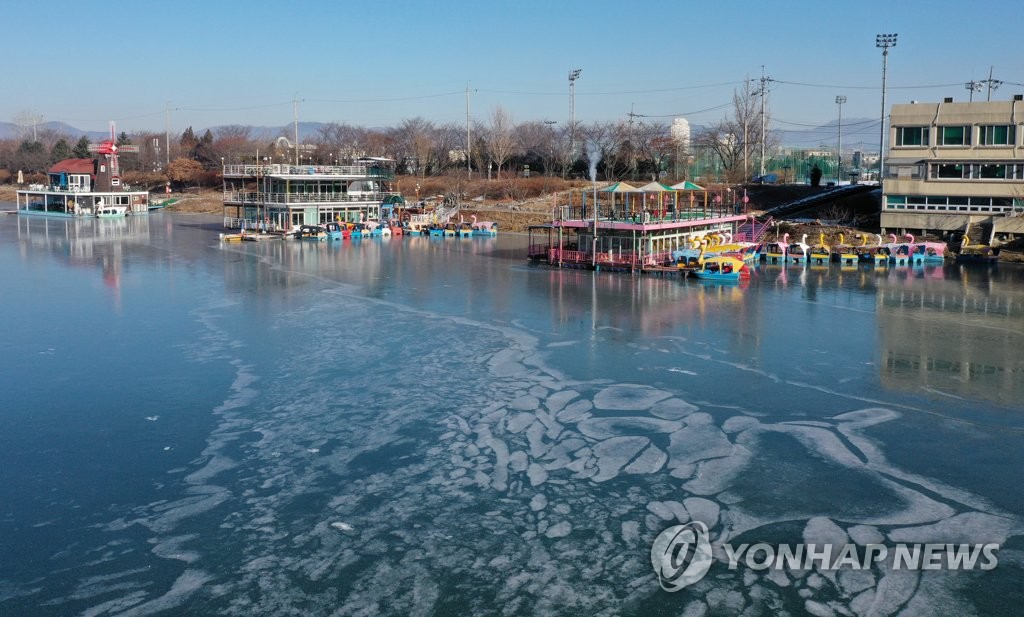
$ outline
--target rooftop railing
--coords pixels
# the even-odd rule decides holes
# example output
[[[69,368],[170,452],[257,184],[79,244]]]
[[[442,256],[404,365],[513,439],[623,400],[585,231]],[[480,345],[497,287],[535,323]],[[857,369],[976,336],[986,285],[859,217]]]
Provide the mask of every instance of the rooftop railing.
[[[377,204],[397,193],[381,192],[352,192],[340,193],[336,192],[320,193],[289,193],[245,191],[224,191],[223,196],[224,203],[248,205],[289,205],[312,204],[351,203],[366,203]]]
[[[224,166],[223,171],[224,176],[239,176],[243,177],[313,175],[318,175],[389,180],[394,180],[394,170],[382,166],[364,165],[328,165],[310,164],[304,165],[282,164],[229,164]]]

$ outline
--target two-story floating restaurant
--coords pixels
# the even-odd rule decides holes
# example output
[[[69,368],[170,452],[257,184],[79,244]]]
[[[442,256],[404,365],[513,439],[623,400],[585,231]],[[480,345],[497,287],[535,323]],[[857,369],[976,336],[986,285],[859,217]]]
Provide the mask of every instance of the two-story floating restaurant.
[[[619,182],[601,189],[580,192],[580,203],[574,203],[575,193],[570,194],[569,205],[556,207],[551,223],[529,227],[529,259],[548,263],[553,266],[631,271],[672,264],[672,251],[690,247],[693,240],[711,234],[730,232],[734,240],[759,242],[767,226],[742,213],[740,206],[726,203],[729,198],[688,182],[670,187],[655,182],[638,188]]]
[[[253,164],[226,164],[223,169],[224,226],[228,228],[253,228],[265,225],[270,229],[287,230],[295,226],[322,224],[335,221],[357,222],[368,219],[379,219],[383,208],[404,202],[401,196],[392,190],[395,174],[394,160],[364,156],[350,165],[288,164],[267,163]]]
[[[134,191],[122,183],[119,171],[118,152],[138,152],[137,146],[116,146],[113,138],[89,149],[97,153],[95,158],[75,158],[61,160],[48,169],[46,184],[33,184],[26,189],[16,190],[18,214],[57,217],[90,217],[118,216],[147,213],[149,209],[149,191]]]

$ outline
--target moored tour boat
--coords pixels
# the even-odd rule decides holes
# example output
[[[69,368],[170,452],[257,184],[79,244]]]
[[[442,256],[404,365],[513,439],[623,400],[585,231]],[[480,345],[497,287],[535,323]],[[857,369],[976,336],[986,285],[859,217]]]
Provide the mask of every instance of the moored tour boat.
[[[831,249],[825,242],[824,237],[824,233],[820,233],[819,238],[819,243],[813,246],[809,250],[809,263],[816,265],[828,265],[831,259]]]
[[[833,249],[833,256],[838,259],[841,265],[846,266],[855,266],[859,260],[858,254],[852,246],[846,244],[844,234],[839,233],[839,243]]]
[[[734,257],[722,256],[708,258],[701,263],[701,267],[693,271],[694,276],[702,280],[728,282],[736,282],[743,278],[749,278],[749,271],[745,263],[741,260]]]
[[[909,244],[898,242],[896,234],[890,234],[891,241],[887,246],[890,257],[890,261],[899,267],[910,266],[910,259],[911,249]]]
[[[99,206],[96,210],[96,218],[122,218],[126,216],[128,209],[124,206]]]
[[[481,236],[492,237],[497,235],[498,231],[498,225],[496,222],[488,221],[477,221],[475,214],[472,217],[472,234],[475,236]]]
[[[793,243],[788,246],[788,262],[792,263],[805,265],[807,263],[809,247],[806,243],[807,234],[803,234],[802,238],[800,242]]]
[[[128,214],[149,213],[149,193],[145,191],[131,191],[122,183],[119,175],[118,152],[138,152],[138,147],[128,145],[120,146],[114,145],[113,128],[111,138],[96,146],[90,146],[90,150],[97,153],[96,159],[80,158],[64,159],[51,166],[47,172],[47,184],[31,184],[29,188],[16,190],[17,210],[18,215],[28,215],[71,218],[78,217],[119,218]]]
[[[766,263],[771,264],[782,264],[786,263],[789,243],[788,245],[789,234],[785,233],[780,241],[769,243],[765,246]]]
[[[340,241],[346,238],[350,237],[351,233],[347,225],[337,222],[326,223],[324,227],[326,231],[327,239],[331,241]]]
[[[912,234],[908,233],[904,235],[908,240],[908,244],[910,248],[910,254],[911,264],[916,266],[928,264],[940,264],[944,263],[947,246],[945,242],[927,242],[929,241],[916,242]]]

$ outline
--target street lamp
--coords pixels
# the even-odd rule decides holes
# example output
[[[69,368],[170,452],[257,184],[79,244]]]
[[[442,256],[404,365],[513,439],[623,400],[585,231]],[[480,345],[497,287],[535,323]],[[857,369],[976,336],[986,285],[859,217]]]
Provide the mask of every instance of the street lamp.
[[[568,77],[570,88],[570,101],[571,123],[571,154],[575,159],[575,82],[580,77],[581,69],[569,70]]]
[[[880,124],[879,176],[877,177],[881,186],[884,167],[884,138],[886,130],[885,121],[886,110],[885,105],[887,60],[889,46],[890,48],[896,46],[898,33],[880,34],[876,35],[876,47],[883,50],[882,92],[882,102]]]
[[[842,134],[841,130],[842,126],[842,105],[847,101],[847,97],[843,95],[839,95],[834,98],[839,110],[838,129],[837,154],[837,162],[836,185],[839,186],[842,178]]]

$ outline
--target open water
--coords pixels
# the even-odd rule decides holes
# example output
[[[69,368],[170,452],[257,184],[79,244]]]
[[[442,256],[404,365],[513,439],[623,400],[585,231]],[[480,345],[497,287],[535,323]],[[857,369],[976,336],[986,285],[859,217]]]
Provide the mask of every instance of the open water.
[[[116,222],[0,216],[0,615],[64,616],[217,615],[1020,615],[1024,609],[1024,490],[1024,270],[1016,267],[888,269],[759,267],[748,285],[710,285],[688,280],[540,268],[523,260],[524,237],[220,244],[213,219],[156,214]],[[998,566],[989,570],[912,570],[881,562],[865,570],[731,570],[719,554],[705,578],[677,593],[663,591],[651,564],[651,544],[660,531],[690,521],[702,521],[720,543],[999,543]]]

